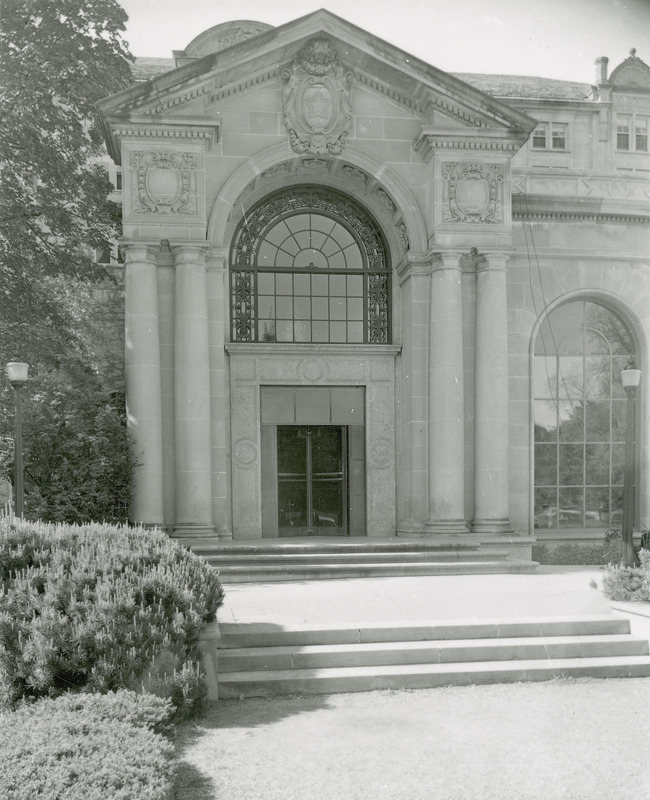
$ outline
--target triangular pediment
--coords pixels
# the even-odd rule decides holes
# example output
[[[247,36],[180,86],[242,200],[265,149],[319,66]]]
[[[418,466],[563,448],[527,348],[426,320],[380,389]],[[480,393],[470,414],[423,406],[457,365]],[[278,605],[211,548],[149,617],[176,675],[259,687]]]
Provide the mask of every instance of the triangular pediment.
[[[210,138],[209,127],[218,128],[220,104],[236,94],[256,91],[268,81],[283,84],[283,110],[288,131],[294,123],[289,103],[297,103],[294,116],[308,128],[315,118],[326,126],[345,128],[344,120],[329,120],[330,110],[350,103],[350,114],[354,114],[355,89],[376,92],[421,121],[423,138],[444,135],[445,140],[482,137],[493,148],[499,140],[510,143],[506,149],[518,149],[534,127],[534,121],[519,111],[323,9],[276,28],[260,27],[258,34],[252,22],[238,38],[231,30],[232,45],[218,33],[228,26],[217,26],[192,40],[203,44],[175,52],[180,66],[160,76],[104,100],[99,104],[112,157],[119,151],[115,139],[131,126],[162,125],[204,127],[201,138]],[[305,90],[307,79],[323,87],[320,97],[315,89]],[[291,143],[294,148],[305,145],[298,131]],[[212,53],[196,57],[212,47],[211,42],[221,42]],[[294,89],[301,100],[288,97]],[[326,152],[317,148],[310,152]]]

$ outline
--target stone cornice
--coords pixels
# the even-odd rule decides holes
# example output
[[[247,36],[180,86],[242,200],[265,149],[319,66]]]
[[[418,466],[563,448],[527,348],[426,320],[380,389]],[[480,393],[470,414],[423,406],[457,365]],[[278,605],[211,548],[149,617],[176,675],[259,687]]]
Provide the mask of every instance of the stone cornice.
[[[607,202],[603,198],[546,196],[542,195],[527,195],[513,192],[512,199],[512,220],[529,220],[534,219],[564,221],[586,221],[643,224],[650,224],[650,214],[641,213],[642,209],[638,211],[612,208],[612,201]]]
[[[527,133],[516,137],[505,131],[491,131],[484,129],[472,129],[453,131],[437,131],[433,129],[423,127],[419,135],[415,137],[412,143],[414,149],[426,163],[430,160],[434,151],[439,149],[450,150],[466,150],[499,153],[509,156],[514,155],[522,146],[526,138]]]
[[[219,141],[221,121],[206,123],[205,119],[189,118],[160,118],[154,119],[148,118],[143,119],[107,120],[106,124],[107,140],[109,154],[116,164],[121,164],[121,154],[120,141],[124,139],[175,140],[186,142],[205,142],[209,149]]]
[[[253,87],[259,86],[269,81],[278,79],[280,75],[280,68],[277,66],[250,75],[244,80],[237,81],[221,87],[217,90],[215,90],[211,98],[211,102],[218,102],[225,98],[231,97],[247,90]]]
[[[228,342],[225,346],[226,351],[232,356],[244,356],[267,355],[285,356],[290,355],[315,357],[320,356],[343,356],[347,357],[356,354],[366,357],[370,356],[381,357],[390,356],[395,357],[402,350],[401,345],[355,344],[284,343],[280,342],[263,343]]]
[[[198,99],[210,96],[211,88],[211,82],[196,86],[194,86],[178,94],[173,95],[166,100],[151,107],[147,112],[152,115],[157,114],[162,114],[170,110],[179,108],[189,103],[195,102]]]

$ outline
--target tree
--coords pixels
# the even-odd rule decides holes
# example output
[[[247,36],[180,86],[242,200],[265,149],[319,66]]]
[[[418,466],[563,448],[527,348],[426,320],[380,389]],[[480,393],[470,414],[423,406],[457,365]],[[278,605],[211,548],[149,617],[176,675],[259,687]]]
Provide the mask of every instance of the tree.
[[[0,365],[17,358],[30,362],[32,378],[25,390],[25,466],[27,511],[50,519],[115,518],[107,509],[124,505],[130,467],[125,462],[126,436],[123,411],[111,398],[111,390],[121,388],[121,355],[112,344],[118,342],[115,323],[119,318],[105,296],[111,293],[111,275],[94,262],[94,249],[119,236],[120,208],[109,200],[110,186],[106,172],[97,161],[106,155],[95,103],[131,84],[130,53],[122,37],[127,17],[115,0],[1,0],[0,19]],[[9,472],[12,458],[13,397],[5,380],[0,388],[0,469]]]
[[[98,281],[107,277],[93,260],[94,250],[119,233],[119,208],[108,200],[110,187],[106,173],[96,161],[105,151],[95,104],[102,98],[129,85],[131,56],[121,36],[128,16],[114,0],[3,0],[0,11],[0,265],[2,272],[0,295],[0,358],[21,357],[34,363],[56,359],[57,351],[73,337],[69,307],[65,300],[65,289],[80,281]]]

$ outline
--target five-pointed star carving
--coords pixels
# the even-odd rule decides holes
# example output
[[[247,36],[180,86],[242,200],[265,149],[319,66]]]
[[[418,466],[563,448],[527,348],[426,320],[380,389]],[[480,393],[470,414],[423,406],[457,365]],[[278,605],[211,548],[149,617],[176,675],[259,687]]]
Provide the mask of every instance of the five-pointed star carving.
[[[321,89],[317,89],[309,100],[306,101],[306,104],[309,108],[309,113],[312,118],[316,117],[324,119],[327,119],[329,115],[329,109],[331,105],[331,101],[328,96],[323,93]]]

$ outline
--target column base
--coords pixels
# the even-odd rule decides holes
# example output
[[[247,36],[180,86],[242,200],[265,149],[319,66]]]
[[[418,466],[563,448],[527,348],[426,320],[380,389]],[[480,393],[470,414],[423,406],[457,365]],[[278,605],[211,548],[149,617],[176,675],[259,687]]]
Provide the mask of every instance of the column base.
[[[468,533],[470,529],[466,520],[462,519],[452,519],[450,520],[427,520],[424,525],[424,532],[433,534]]]
[[[472,521],[471,529],[472,533],[501,535],[506,534],[514,534],[514,529],[510,521],[508,518],[502,518],[500,519],[476,520]]]

